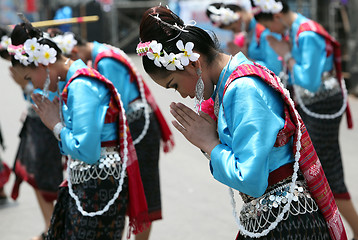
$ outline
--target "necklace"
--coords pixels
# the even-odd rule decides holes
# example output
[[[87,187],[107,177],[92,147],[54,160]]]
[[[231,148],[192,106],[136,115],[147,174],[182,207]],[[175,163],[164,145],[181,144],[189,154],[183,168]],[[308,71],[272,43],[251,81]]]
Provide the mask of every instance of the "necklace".
[[[214,102],[214,113],[216,117],[218,117],[219,109],[220,109],[219,94],[220,87],[223,81],[223,80],[225,77],[227,70],[229,67],[232,59],[232,55],[230,55],[230,58],[227,65],[224,73],[221,79],[218,88],[217,86],[216,94]]]

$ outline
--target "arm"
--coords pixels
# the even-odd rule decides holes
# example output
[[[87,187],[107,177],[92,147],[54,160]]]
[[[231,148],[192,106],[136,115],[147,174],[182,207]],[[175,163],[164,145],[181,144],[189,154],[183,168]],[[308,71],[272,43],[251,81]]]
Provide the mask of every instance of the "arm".
[[[283,106],[277,93],[262,82],[254,81],[249,77],[237,79],[231,84],[224,97],[223,104],[225,113],[220,116],[226,118],[223,120],[219,120],[219,136],[222,143],[216,146],[211,153],[211,165],[215,179],[235,189],[254,197],[259,197],[264,193],[268,185],[269,165],[269,154],[272,150],[279,130],[283,127],[284,121],[281,115],[283,112]]]
[[[72,158],[78,159],[90,164],[94,163],[100,158],[101,138],[101,133],[110,96],[109,92],[103,84],[94,80],[75,79],[69,86],[67,106],[71,114],[65,120],[66,124],[69,120],[71,126],[64,127],[60,134],[61,141],[60,144],[61,151],[67,154],[70,154]]]
[[[98,63],[97,70],[104,76],[111,81],[118,91],[120,93],[122,102],[123,102],[123,106],[128,106],[129,102],[132,100],[130,94],[132,90],[131,87],[130,77],[129,73],[127,69],[124,65],[113,59],[109,58],[102,58]]]
[[[296,60],[296,62],[293,66],[293,70],[291,73],[291,77],[293,74],[294,83],[312,92],[316,92],[321,84],[321,77],[323,70],[326,58],[326,50],[325,48],[326,44],[324,38],[313,32],[309,31],[300,34],[298,42],[298,50],[300,55],[301,61]]]

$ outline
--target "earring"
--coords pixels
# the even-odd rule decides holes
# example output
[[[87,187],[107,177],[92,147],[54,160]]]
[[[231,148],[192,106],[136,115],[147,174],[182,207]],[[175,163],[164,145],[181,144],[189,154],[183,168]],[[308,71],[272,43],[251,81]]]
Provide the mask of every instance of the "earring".
[[[47,67],[46,70],[47,76],[43,87],[43,91],[42,102],[46,96],[47,98],[49,94],[50,76],[49,71],[49,70]]]
[[[197,112],[201,110],[201,103],[203,102],[204,98],[204,83],[202,79],[202,73],[200,68],[197,69],[197,74],[199,77],[196,84],[195,91],[195,108]]]

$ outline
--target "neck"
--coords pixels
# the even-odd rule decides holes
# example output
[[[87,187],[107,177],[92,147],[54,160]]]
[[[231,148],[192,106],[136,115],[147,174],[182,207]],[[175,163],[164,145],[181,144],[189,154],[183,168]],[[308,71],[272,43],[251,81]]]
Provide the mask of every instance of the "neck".
[[[290,11],[289,12],[283,15],[282,18],[283,21],[287,26],[288,27],[290,28],[295,20],[297,19],[297,13]]]
[[[60,59],[53,64],[52,68],[56,71],[58,76],[60,77],[61,81],[65,81],[66,79],[67,73],[70,67],[73,62],[71,59],[67,58],[62,56],[61,59]]]
[[[211,69],[210,74],[212,83],[216,85],[216,84],[220,84],[219,81],[220,75],[225,66],[227,65],[230,59],[230,55],[225,54],[223,53],[219,53],[217,58],[216,58],[217,60],[212,63],[211,66],[216,66],[214,67],[210,67],[207,69]]]

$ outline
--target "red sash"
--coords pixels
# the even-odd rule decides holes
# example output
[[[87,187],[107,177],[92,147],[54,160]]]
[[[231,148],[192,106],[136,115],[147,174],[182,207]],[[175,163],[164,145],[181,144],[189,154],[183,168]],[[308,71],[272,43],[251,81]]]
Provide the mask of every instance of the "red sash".
[[[285,95],[284,90],[279,83],[279,81],[276,75],[268,69],[257,64],[253,65],[249,64],[242,64],[231,74],[224,88],[224,95],[230,83],[236,79],[246,76],[255,76],[260,78],[266,83],[280,94],[284,102],[285,122],[285,126],[279,133],[276,140],[275,146],[281,146],[287,143],[289,137],[290,137],[294,134],[293,152],[295,157],[296,153],[296,147],[298,130],[297,128],[299,120],[301,127],[302,136],[300,141],[301,145],[299,164],[300,169],[303,174],[311,194],[317,203],[327,223],[330,233],[331,238],[335,240],[343,240],[347,239],[346,233],[332,193],[324,173],[322,167],[302,119],[297,120],[295,113],[298,114],[294,107],[290,102],[289,98]]]
[[[296,35],[297,43],[298,46],[298,38],[301,33],[305,31],[311,31],[316,33],[320,35],[325,38],[327,56],[330,56],[333,52],[334,56],[334,62],[336,73],[337,80],[338,80],[342,89],[342,93],[343,93],[343,89],[341,84],[342,74],[342,62],[340,46],[339,42],[335,39],[318,23],[311,20],[308,21],[301,24],[300,25]],[[348,128],[352,128],[353,127],[353,123],[350,108],[347,100],[347,109],[346,107],[347,120]]]
[[[120,96],[112,83],[94,69],[88,68],[83,68],[76,71],[75,73],[67,83],[61,95],[65,104],[67,104],[68,91],[68,87],[74,79],[80,76],[85,76],[105,83],[111,93],[111,96],[108,109],[105,118],[105,123],[109,123],[118,122],[119,126],[118,128],[120,152],[122,159],[124,155],[124,149],[123,128],[125,124],[127,126],[128,158],[126,171],[128,176],[129,194],[129,200],[127,214],[129,217],[130,232],[136,234],[142,231],[150,225],[148,213],[148,209],[141,178],[139,170],[139,167],[136,153],[129,130],[128,123],[123,119],[122,115],[123,107],[120,100]]]
[[[110,49],[99,53],[96,58],[94,64],[94,68],[97,69],[98,63],[101,59],[106,58],[111,58],[116,60],[125,65],[129,71],[130,77],[131,82],[135,81],[139,89],[139,80],[141,80],[143,84],[145,96],[148,103],[150,104],[159,123],[161,131],[161,136],[163,143],[163,148],[164,152],[169,152],[174,146],[174,139],[172,133],[157,104],[148,87],[140,74],[135,69],[133,65],[127,60],[125,56],[123,56],[118,52],[117,52],[112,49]]]
[[[262,25],[260,23],[256,23],[255,28],[256,36],[256,40],[258,47],[260,44],[260,38],[263,32],[266,28]]]

